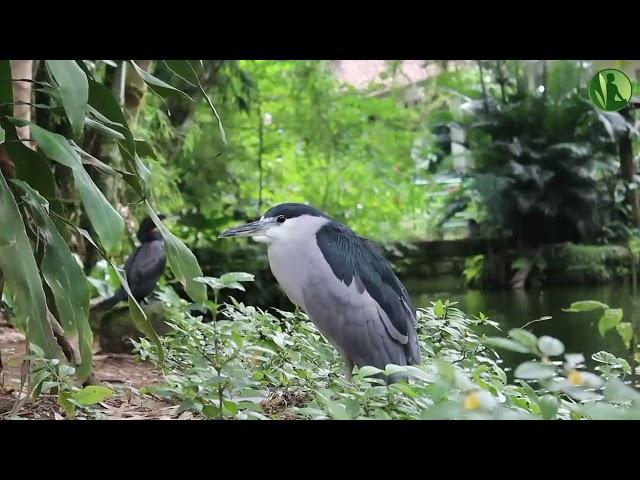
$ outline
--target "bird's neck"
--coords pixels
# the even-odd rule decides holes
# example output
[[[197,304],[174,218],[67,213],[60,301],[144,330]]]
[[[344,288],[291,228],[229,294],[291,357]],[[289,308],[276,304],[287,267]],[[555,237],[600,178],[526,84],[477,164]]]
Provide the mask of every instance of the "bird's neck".
[[[138,239],[143,243],[147,243],[158,240],[162,240],[163,239],[162,235],[158,232],[153,232],[155,233],[150,233],[143,236]]]

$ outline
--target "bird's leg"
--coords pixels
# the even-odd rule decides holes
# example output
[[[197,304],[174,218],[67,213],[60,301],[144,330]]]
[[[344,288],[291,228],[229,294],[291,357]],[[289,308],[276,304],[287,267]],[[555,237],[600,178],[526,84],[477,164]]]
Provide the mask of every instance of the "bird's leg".
[[[345,364],[345,377],[347,381],[351,383],[353,374],[354,362],[348,358],[344,356]]]

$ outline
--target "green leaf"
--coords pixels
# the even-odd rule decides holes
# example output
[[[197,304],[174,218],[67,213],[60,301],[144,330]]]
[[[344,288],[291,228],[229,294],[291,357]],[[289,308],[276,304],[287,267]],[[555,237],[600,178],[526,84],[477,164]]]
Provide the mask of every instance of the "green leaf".
[[[632,401],[633,402],[640,403],[640,393],[636,390],[617,379],[613,379],[606,383],[604,390],[605,399],[609,401],[618,402]]]
[[[229,272],[222,275],[220,278],[224,285],[229,284],[236,282],[251,282],[255,279],[254,275],[248,273],[242,272]]]
[[[93,337],[89,321],[89,304],[90,296],[88,283],[82,268],[75,259],[67,243],[59,233],[48,213],[48,202],[27,184],[19,180],[14,180],[15,184],[19,186],[25,193],[24,199],[31,209],[39,229],[46,241],[44,254],[41,264],[42,275],[52,291],[61,324],[69,338],[78,335],[81,363],[78,370],[79,381],[84,381],[90,374],[92,362],[92,355]]]
[[[125,175],[124,179],[141,197],[145,197],[145,186],[149,176],[148,170],[142,163],[136,161],[136,143],[122,110],[109,89],[103,84],[90,80],[89,83],[89,112],[93,115],[100,121],[121,134],[125,137],[126,141],[118,140],[118,146],[123,158],[126,169],[130,172],[134,172],[136,175]]]
[[[537,353],[537,337],[529,331],[522,329],[513,329],[508,332],[509,336],[522,345],[526,348],[528,352]]]
[[[616,329],[619,335],[622,339],[627,349],[630,347],[630,343],[633,337],[633,328],[630,322],[622,322],[616,325]]]
[[[583,312],[595,310],[600,309],[604,309],[608,308],[608,305],[597,301],[588,300],[584,301],[573,302],[568,309],[563,309],[563,311],[570,312]]]
[[[0,143],[4,142],[5,140],[5,132],[3,128],[1,126],[0,129]]]
[[[595,361],[606,364],[610,365],[614,365],[619,363],[617,357],[610,353],[605,351],[599,351],[601,352],[594,353],[591,358]]]
[[[142,78],[152,91],[153,91],[164,98],[173,94],[178,94],[183,96],[192,101],[191,97],[185,93],[150,74],[138,66],[134,61],[130,60],[130,63],[138,75]]]
[[[88,82],[86,74],[74,60],[47,60],[46,63],[50,73],[57,84],[60,92],[62,103],[72,128],[74,136],[78,137],[82,133],[87,109],[88,97]]]
[[[186,82],[193,86],[197,86],[199,82],[199,79],[191,65],[191,61],[187,60],[164,60],[165,65],[176,75]]]
[[[207,299],[206,288],[204,284],[194,280],[198,277],[203,277],[202,271],[195,256],[182,241],[173,235],[164,225],[146,200],[147,209],[151,217],[161,233],[164,239],[167,250],[167,255],[172,272],[184,287],[190,298],[196,303],[204,303]]]
[[[0,173],[0,219],[2,219],[2,228],[0,228],[0,270],[5,278],[6,284],[15,297],[14,306],[17,324],[26,328],[28,340],[41,348],[47,358],[65,358],[55,338],[48,318],[49,312],[47,308],[46,299],[37,264],[21,216],[14,198],[3,176]]]
[[[102,135],[107,137],[120,139],[125,140],[125,136],[119,132],[106,126],[101,123],[94,120],[89,117],[85,117],[85,123],[88,129],[93,130]]]
[[[564,346],[562,342],[552,337],[548,336],[541,336],[538,341],[538,349],[547,357],[563,355],[564,351]]]
[[[553,395],[547,394],[540,398],[539,405],[542,416],[545,420],[550,420],[555,418],[557,412],[559,407],[559,403],[557,398]]]
[[[598,323],[598,327],[599,333],[603,338],[606,332],[615,327],[619,324],[622,319],[623,315],[623,309],[613,309],[607,308],[601,317]]]
[[[75,405],[71,401],[71,394],[68,390],[64,390],[59,393],[58,402],[60,406],[68,417],[75,417]]]
[[[509,339],[500,337],[489,337],[481,340],[481,343],[492,347],[499,348],[515,352],[524,353],[529,353],[529,350],[519,343]]]
[[[519,365],[516,369],[514,373],[516,377],[524,379],[531,379],[538,380],[550,378],[556,375],[556,371],[553,366],[534,362],[526,362]]]
[[[379,374],[384,372],[380,369],[372,366],[365,366],[360,369],[359,370],[357,375],[363,378]]]
[[[120,215],[107,200],[95,184],[85,169],[79,156],[63,136],[53,133],[33,124],[31,127],[32,135],[43,152],[51,159],[71,168],[76,186],[90,221],[101,242],[109,254],[115,255],[120,252],[124,235],[124,221]]]
[[[445,308],[443,302],[439,299],[434,306],[434,315],[439,318],[443,317],[445,313]]]
[[[72,399],[82,405],[87,406],[96,404],[102,402],[111,396],[113,392],[110,388],[98,385],[91,385],[71,394]]]
[[[150,157],[154,159],[157,159],[156,153],[151,145],[147,142],[143,140],[135,140],[136,150],[139,156],[144,157]]]
[[[238,407],[236,403],[232,401],[226,400],[224,401],[223,402],[224,408],[228,411],[233,415],[237,415],[238,411]]]

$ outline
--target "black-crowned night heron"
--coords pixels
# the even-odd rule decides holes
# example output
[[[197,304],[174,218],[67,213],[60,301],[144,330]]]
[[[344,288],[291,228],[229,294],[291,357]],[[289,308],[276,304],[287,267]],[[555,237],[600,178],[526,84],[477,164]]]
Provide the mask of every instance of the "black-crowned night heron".
[[[149,217],[145,217],[140,224],[137,233],[137,238],[141,243],[127,259],[124,267],[126,280],[134,297],[137,301],[142,301],[152,293],[166,266],[166,255],[164,241],[153,220]],[[109,309],[128,297],[122,286],[113,296],[94,306],[92,310],[100,311]],[[158,217],[164,219],[164,214]]]
[[[346,226],[333,220],[323,213],[307,205],[295,203],[285,203],[269,209],[260,220],[230,229],[222,233],[220,237],[250,236],[256,241],[267,244],[271,271],[291,301],[305,311],[321,332],[338,349],[346,364],[347,379],[351,381],[353,366],[373,366],[384,370],[387,364],[411,365],[420,363],[416,313],[407,291],[394,273],[390,264],[368,240],[360,237]],[[389,381],[394,382],[403,376],[391,376]]]

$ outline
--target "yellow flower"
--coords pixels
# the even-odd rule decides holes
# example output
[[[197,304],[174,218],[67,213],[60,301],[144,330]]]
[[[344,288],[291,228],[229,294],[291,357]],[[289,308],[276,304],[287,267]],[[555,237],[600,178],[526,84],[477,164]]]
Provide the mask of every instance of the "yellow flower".
[[[480,398],[477,392],[472,392],[467,395],[466,396],[464,400],[464,408],[467,410],[476,410],[481,407],[480,406]]]
[[[578,371],[574,369],[574,370],[571,371],[567,377],[568,380],[571,384],[576,385],[581,385],[582,383],[582,376],[579,371]]]

